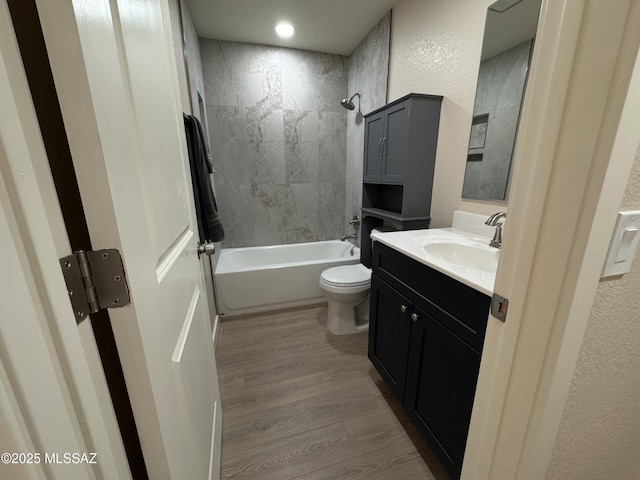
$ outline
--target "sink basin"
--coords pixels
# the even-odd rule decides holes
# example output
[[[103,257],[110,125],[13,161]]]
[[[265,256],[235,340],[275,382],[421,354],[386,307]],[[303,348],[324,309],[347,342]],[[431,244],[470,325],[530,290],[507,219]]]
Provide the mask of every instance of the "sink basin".
[[[500,250],[490,246],[486,243],[482,243],[476,239],[458,236],[424,235],[413,240],[413,248],[427,260],[447,268],[454,268],[458,271],[471,269],[482,273],[495,274],[498,267],[498,259],[500,255]]]
[[[475,244],[440,242],[433,242],[426,244],[422,247],[427,255],[431,256],[455,265],[467,268],[495,273],[497,267],[499,255],[499,250],[492,247]]]
[[[410,230],[394,232],[372,232],[371,239],[386,245],[486,295],[492,296],[495,282],[500,250],[489,246],[491,238],[482,234],[454,228],[444,228],[440,229]]]

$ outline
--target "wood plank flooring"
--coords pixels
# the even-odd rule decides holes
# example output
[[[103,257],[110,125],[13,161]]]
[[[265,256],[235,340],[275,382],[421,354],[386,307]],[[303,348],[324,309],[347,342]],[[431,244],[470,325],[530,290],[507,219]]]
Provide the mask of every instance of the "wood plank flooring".
[[[326,305],[309,308],[270,313],[221,321],[216,353],[222,398],[223,420],[221,478],[237,480],[447,480],[448,476],[413,426],[367,358],[367,333],[335,337],[326,330]]]

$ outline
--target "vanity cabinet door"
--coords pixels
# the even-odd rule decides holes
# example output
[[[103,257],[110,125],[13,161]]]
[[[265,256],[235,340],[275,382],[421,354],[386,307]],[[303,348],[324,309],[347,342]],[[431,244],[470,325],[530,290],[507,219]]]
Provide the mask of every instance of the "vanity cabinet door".
[[[411,320],[412,306],[409,300],[374,274],[371,280],[371,294],[368,356],[395,396],[402,404],[404,397],[405,384],[411,328]]]
[[[440,323],[414,306],[414,311],[418,316],[413,325],[407,376],[406,393],[404,407],[421,432],[432,446],[452,478],[459,478],[461,470],[472,409],[480,362],[480,355]]]
[[[364,172],[363,174],[365,183],[379,183],[381,178],[384,132],[384,111],[366,117],[365,124],[365,141],[364,164]]]

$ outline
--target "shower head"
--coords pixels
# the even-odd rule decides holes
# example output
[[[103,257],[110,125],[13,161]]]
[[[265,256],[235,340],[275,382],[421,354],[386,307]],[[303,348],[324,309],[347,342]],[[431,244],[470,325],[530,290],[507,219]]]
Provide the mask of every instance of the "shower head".
[[[346,98],[341,101],[341,105],[345,108],[349,110],[354,110],[355,108],[355,106],[351,99],[346,99]]]
[[[357,92],[348,99],[346,98],[344,99],[340,102],[343,107],[349,110],[354,110],[355,108],[355,104],[354,106],[353,100],[357,95],[360,103],[361,92]]]

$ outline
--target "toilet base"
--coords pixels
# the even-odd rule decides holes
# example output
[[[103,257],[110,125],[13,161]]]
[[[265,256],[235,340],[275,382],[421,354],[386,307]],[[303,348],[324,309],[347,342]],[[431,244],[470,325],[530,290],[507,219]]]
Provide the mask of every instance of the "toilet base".
[[[358,308],[362,313],[363,307],[368,310],[369,296],[367,295],[364,300],[355,304],[348,302],[340,302],[329,300],[328,305],[327,327],[330,332],[335,335],[344,335],[358,333],[368,330],[369,325],[368,322],[360,325],[357,324],[358,312]],[[368,311],[366,317],[368,321]],[[360,314],[363,318],[365,315]]]

